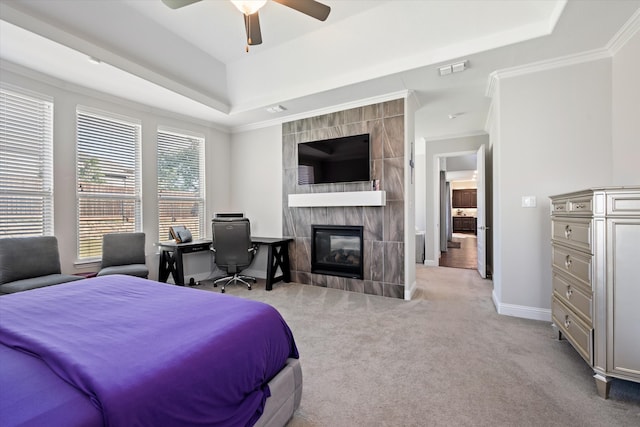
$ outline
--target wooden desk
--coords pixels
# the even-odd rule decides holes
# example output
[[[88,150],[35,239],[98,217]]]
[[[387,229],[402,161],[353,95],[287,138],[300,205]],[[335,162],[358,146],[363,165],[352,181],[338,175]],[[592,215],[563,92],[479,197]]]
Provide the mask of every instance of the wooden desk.
[[[288,249],[288,243],[294,239],[288,238],[278,238],[256,237],[252,236],[252,243],[263,245],[268,245],[266,285],[266,290],[271,292],[273,283],[277,282],[281,280],[286,283],[290,282],[290,265]],[[281,275],[276,277],[278,266],[282,273]]]
[[[172,276],[176,285],[184,286],[183,254],[205,251],[209,251],[212,241],[209,239],[199,239],[191,242],[178,244],[174,241],[170,241],[160,242],[157,244],[160,250],[159,275],[159,281],[166,282],[169,276]],[[266,284],[266,290],[271,292],[273,284],[281,280],[285,282],[290,282],[290,265],[288,247],[288,243],[294,239],[287,238],[279,238],[257,237],[252,236],[252,242],[255,244],[268,246]],[[279,267],[282,273],[280,276],[276,276]]]
[[[166,282],[171,274],[176,285],[184,286],[183,254],[205,251],[209,251],[212,241],[209,239],[200,239],[185,243],[176,243],[174,240],[161,242],[157,244],[160,250],[159,275],[159,282]]]

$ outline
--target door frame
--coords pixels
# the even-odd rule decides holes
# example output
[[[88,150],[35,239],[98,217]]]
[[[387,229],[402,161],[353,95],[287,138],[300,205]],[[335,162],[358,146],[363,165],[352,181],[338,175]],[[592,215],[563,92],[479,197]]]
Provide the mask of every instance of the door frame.
[[[439,180],[442,161],[449,157],[455,157],[479,153],[477,149],[473,149],[469,150],[465,150],[442,153],[435,154],[433,157],[432,169],[433,179],[433,199],[432,226],[434,231],[432,245],[434,252],[436,265],[437,267],[441,252],[440,249],[440,211],[441,207],[440,198],[440,185]],[[487,171],[485,166],[483,179],[484,179],[485,184]],[[484,253],[486,254],[487,249],[485,240],[485,244]],[[486,219],[486,203],[484,215]],[[485,146],[486,151],[486,144],[481,144]]]

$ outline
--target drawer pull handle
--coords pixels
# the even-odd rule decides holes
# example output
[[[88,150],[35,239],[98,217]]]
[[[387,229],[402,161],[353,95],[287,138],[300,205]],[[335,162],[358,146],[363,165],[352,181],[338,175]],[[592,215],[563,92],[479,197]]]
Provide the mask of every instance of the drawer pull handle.
[[[565,317],[564,324],[565,328],[569,328],[571,324],[571,320],[570,320],[568,315],[565,315]]]
[[[570,299],[572,295],[573,291],[570,286],[567,286],[566,295],[567,299]]]
[[[570,270],[572,262],[570,255],[567,255],[565,259],[565,267]]]
[[[570,226],[568,225],[566,225],[565,228],[565,236],[568,240],[569,239],[572,233],[572,230]]]

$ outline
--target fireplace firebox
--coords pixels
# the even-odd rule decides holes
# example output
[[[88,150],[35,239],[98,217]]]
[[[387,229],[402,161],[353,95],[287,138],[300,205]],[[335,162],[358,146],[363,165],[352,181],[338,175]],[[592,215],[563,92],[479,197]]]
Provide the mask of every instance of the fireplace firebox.
[[[311,272],[321,274],[363,279],[363,226],[317,225],[312,225],[311,268]]]

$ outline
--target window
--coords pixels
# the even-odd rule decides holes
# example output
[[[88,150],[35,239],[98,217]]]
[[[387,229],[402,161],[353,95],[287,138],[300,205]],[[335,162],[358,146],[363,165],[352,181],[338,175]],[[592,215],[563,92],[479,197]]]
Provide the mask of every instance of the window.
[[[3,85],[0,89],[0,237],[15,237],[53,235],[53,150],[52,127],[53,105],[50,99],[41,95],[26,93],[19,89]]]
[[[78,242],[78,258],[83,259],[100,257],[102,248],[102,235],[111,232],[133,232],[142,230],[141,217],[140,124],[130,119],[125,119],[103,113],[98,113],[85,109],[77,109],[77,156]]]
[[[169,238],[169,227],[175,225],[184,225],[189,229],[194,237],[204,237],[204,138],[166,130],[158,129],[158,186],[159,208],[159,231],[161,239],[165,236]]]

